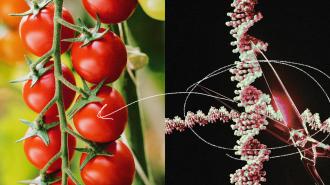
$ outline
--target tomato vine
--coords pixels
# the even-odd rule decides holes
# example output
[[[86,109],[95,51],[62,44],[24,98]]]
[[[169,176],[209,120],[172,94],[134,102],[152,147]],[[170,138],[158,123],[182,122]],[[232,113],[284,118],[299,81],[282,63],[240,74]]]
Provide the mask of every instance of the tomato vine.
[[[91,171],[95,168],[106,169],[118,169],[109,164],[117,161],[124,166],[126,174],[120,173],[123,178],[114,178],[114,183],[119,184],[118,179],[122,179],[124,185],[132,184],[135,169],[138,173],[137,184],[152,185],[147,174],[148,169],[144,151],[143,136],[139,106],[135,105],[129,108],[130,115],[120,114],[116,123],[111,123],[112,118],[99,117],[99,113],[87,114],[95,119],[103,119],[104,125],[94,131],[95,137],[88,136],[85,131],[79,129],[79,123],[75,123],[78,132],[73,131],[67,121],[71,119],[75,122],[75,115],[84,109],[88,109],[89,104],[93,107],[98,103],[99,112],[107,108],[107,114],[124,107],[127,111],[126,104],[118,92],[105,84],[117,80],[125,68],[127,60],[127,53],[125,45],[125,35],[128,44],[132,45],[132,40],[127,24],[123,28],[122,23],[118,23],[121,37],[117,37],[110,29],[101,28],[101,21],[96,12],[94,17],[98,20],[94,29],[87,28],[79,19],[77,26],[72,22],[70,13],[63,7],[63,0],[45,0],[41,2],[37,0],[28,1],[31,9],[23,14],[12,14],[18,16],[24,16],[21,22],[20,32],[22,32],[23,24],[29,25],[29,18],[38,19],[38,14],[42,13],[47,14],[47,19],[52,19],[54,25],[46,25],[43,31],[49,39],[51,33],[47,33],[50,27],[53,27],[51,48],[44,47],[39,53],[40,45],[26,45],[31,52],[40,57],[37,61],[33,62],[27,58],[31,72],[27,76],[13,82],[27,81],[23,87],[29,94],[31,89],[36,87],[44,92],[43,101],[34,107],[24,93],[25,101],[31,109],[39,114],[33,122],[22,120],[22,122],[30,127],[26,135],[18,141],[25,140],[25,146],[37,139],[39,144],[30,145],[41,147],[46,151],[48,146],[52,145],[52,153],[43,158],[43,163],[36,159],[30,159],[28,145],[25,152],[29,159],[40,171],[40,178],[25,183],[32,183],[40,185],[53,185],[61,183],[61,185],[81,184],[73,174],[70,167],[70,160],[73,154],[73,149],[83,153],[80,164],[82,177],[87,168]],[[101,40],[111,43],[109,47],[114,47],[110,55],[104,58],[117,58],[120,63],[105,69],[116,70],[115,74],[111,71],[106,71],[96,80],[91,80],[83,73],[89,68],[79,74],[78,65],[74,67],[83,81],[83,88],[77,87],[73,75],[62,63],[60,55],[69,48],[67,42],[73,42],[79,53],[85,53],[79,50],[84,49],[94,42]],[[138,99],[135,74],[130,67],[122,76],[125,101],[133,101]],[[117,140],[123,132],[127,119],[135,124],[130,124],[127,136],[134,154],[129,150],[123,142]],[[125,21],[134,11],[137,1],[132,0],[130,8],[120,20],[114,23]],[[86,185],[102,184],[104,180],[85,178],[81,177]],[[74,99],[66,97],[72,92],[80,95],[70,110],[66,114],[66,110]],[[68,29],[82,34],[76,38],[68,38]],[[76,138],[86,144],[88,148],[75,148]],[[102,166],[92,162],[103,157],[109,161]],[[100,131],[105,133],[110,127],[116,133],[110,136],[102,135]],[[40,82],[47,75],[46,84],[54,85],[46,87]],[[60,135],[60,144],[53,141],[55,136]],[[131,46],[140,57],[146,55]],[[86,81],[97,84],[91,88],[87,85]],[[21,34],[22,39],[29,40],[25,34]],[[107,103],[114,104],[110,109],[106,107]],[[59,169],[54,167],[60,161],[61,166]],[[129,65],[141,67],[141,63]],[[62,34],[66,28],[64,39]],[[56,147],[60,147],[55,155]],[[52,108],[56,106],[57,112]],[[127,143],[125,135],[123,140]],[[54,95],[52,96],[52,90],[54,90]],[[115,113],[113,117],[118,117]],[[118,120],[122,123],[117,124]],[[122,160],[127,162],[120,162]]]
[[[61,51],[60,47],[61,37],[61,26],[58,22],[57,24],[56,18],[61,17],[62,17],[62,14],[63,0],[54,0],[55,7],[54,22],[54,27],[53,48],[52,48],[54,55],[54,65],[55,85],[56,83],[55,92],[55,97],[59,115],[61,131],[61,147],[62,171],[62,185],[66,185],[67,184],[68,176],[67,170],[69,167],[68,152],[67,148],[68,142],[67,143],[68,138],[68,135],[66,131],[67,127],[67,122],[66,117],[63,100],[62,89],[62,83],[59,78],[60,77],[62,76],[61,59]],[[76,182],[76,184],[80,184],[78,183]],[[51,163],[52,161],[48,162]]]

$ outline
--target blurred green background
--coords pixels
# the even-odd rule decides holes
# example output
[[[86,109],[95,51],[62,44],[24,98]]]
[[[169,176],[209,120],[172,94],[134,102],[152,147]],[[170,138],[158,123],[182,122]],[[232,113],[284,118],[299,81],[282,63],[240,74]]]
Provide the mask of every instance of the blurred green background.
[[[27,160],[24,154],[22,143],[15,143],[16,140],[23,136],[27,129],[26,126],[20,123],[18,119],[23,118],[29,120],[33,120],[36,114],[29,110],[23,101],[21,93],[22,84],[8,84],[10,80],[16,79],[26,74],[28,70],[23,58],[24,52],[18,36],[17,27],[8,25],[1,21],[0,24],[0,157],[0,185],[15,185],[19,180],[32,179],[38,176],[38,172]],[[137,71],[137,74],[140,86],[138,91],[141,98],[158,94],[164,93],[164,71],[165,63],[164,59],[165,33],[165,23],[148,17],[139,5],[134,14],[128,21],[132,33],[142,51],[150,57],[149,65],[142,69]],[[164,132],[163,124],[164,112],[164,97],[160,97],[141,102],[144,132],[145,136],[145,145],[146,153],[152,176],[155,184],[160,185],[164,184],[165,159]],[[64,0],[66,8],[70,10],[76,19],[80,17],[86,22],[93,23],[82,7],[80,0]],[[0,5],[0,20],[4,20],[5,13],[4,2],[12,0],[1,0]],[[80,154],[76,152],[73,164],[75,173],[80,173],[76,162],[80,159]],[[66,53],[62,59],[67,65],[71,67],[70,56]],[[14,3],[19,0],[13,0],[12,3]]]

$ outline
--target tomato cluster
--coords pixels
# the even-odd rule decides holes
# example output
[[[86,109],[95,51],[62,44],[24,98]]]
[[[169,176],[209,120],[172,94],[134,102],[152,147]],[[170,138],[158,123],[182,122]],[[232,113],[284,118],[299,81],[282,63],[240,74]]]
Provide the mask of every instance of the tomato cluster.
[[[28,107],[39,115],[42,119],[34,122],[37,126],[32,126],[25,135],[34,134],[24,138],[24,150],[28,160],[37,168],[42,170],[51,159],[61,151],[61,135],[65,132],[69,133],[67,144],[68,158],[72,159],[76,145],[76,139],[83,137],[83,141],[94,144],[89,146],[93,152],[94,157],[85,162],[86,158],[90,154],[86,151],[81,154],[81,176],[85,185],[128,185],[132,184],[135,168],[133,155],[128,147],[122,142],[118,140],[123,132],[128,120],[128,113],[125,100],[119,92],[106,84],[116,81],[126,67],[127,59],[126,47],[121,38],[111,31],[100,28],[97,32],[102,33],[102,37],[90,38],[93,34],[86,34],[86,30],[77,37],[83,39],[72,44],[67,39],[75,37],[75,30],[62,25],[61,32],[61,53],[69,51],[72,45],[71,56],[73,67],[83,80],[85,84],[84,88],[75,87],[85,92],[76,98],[76,89],[72,88],[76,83],[73,73],[67,66],[62,65],[62,80],[66,80],[61,91],[65,110],[69,109],[74,102],[72,109],[82,101],[88,101],[73,114],[72,119],[76,130],[80,136],[76,135],[72,127],[63,128],[58,125],[59,119],[59,113],[55,99],[57,90],[55,85],[60,81],[55,74],[54,63],[49,56],[36,65],[30,64],[31,71],[28,79],[23,86],[23,98]],[[53,51],[54,21],[54,13],[55,9],[53,4],[47,4],[39,9],[36,14],[25,15],[20,21],[19,32],[24,45],[29,52],[39,57],[43,57]],[[105,23],[119,23],[129,18],[136,6],[138,0],[105,0],[101,1],[83,0],[84,5],[89,14]],[[60,174],[61,166],[61,157],[49,166],[46,171],[47,174]],[[62,20],[69,24],[74,24],[74,20],[69,10],[63,8],[62,15]],[[91,101],[87,98],[94,96],[98,101]],[[87,82],[91,83],[93,87],[86,87]],[[75,184],[69,179],[68,185]],[[83,41],[88,38],[88,45]],[[60,184],[59,180],[52,185]],[[108,117],[101,115],[110,115]]]

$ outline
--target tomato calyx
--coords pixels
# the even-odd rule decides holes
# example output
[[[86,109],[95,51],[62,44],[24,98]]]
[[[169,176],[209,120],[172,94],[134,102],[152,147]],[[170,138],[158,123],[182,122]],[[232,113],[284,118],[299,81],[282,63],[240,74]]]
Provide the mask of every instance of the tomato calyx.
[[[83,44],[79,47],[84,47],[90,44],[92,41],[100,39],[110,30],[110,28],[106,28],[104,31],[100,32],[99,32],[101,28],[101,22],[98,16],[97,15],[97,20],[94,28],[91,29],[86,26],[81,20],[82,19],[78,19],[78,25],[75,25],[68,22],[60,18],[57,18],[57,22],[64,26],[80,33],[82,34],[78,37],[66,39],[61,40],[67,42],[80,42]]]
[[[13,16],[26,16],[31,15],[35,16],[39,14],[40,10],[41,10],[47,6],[48,4],[52,2],[52,0],[40,0],[42,1],[37,0],[34,0],[30,1],[26,1],[28,5],[31,8],[27,11],[22,13],[13,13],[8,15]]]
[[[97,94],[103,85],[105,81],[106,80],[101,81],[94,89],[90,89],[87,84],[85,80],[82,79],[83,85],[83,91],[86,92],[86,96],[82,96],[80,97],[69,111],[68,114],[68,118],[71,119],[72,119],[75,114],[81,109],[88,104],[94,102],[101,102],[102,100],[101,98],[97,97]]]
[[[30,58],[26,56],[26,62],[30,69],[30,71],[27,75],[20,78],[19,79],[10,81],[10,83],[15,83],[24,82],[30,80],[32,81],[31,86],[32,87],[33,87],[40,77],[53,68],[53,64],[46,66],[44,65],[50,60],[47,60],[51,57],[46,57],[44,60],[34,63]]]
[[[41,175],[32,180],[27,180],[19,181],[19,183],[23,184],[27,184],[31,185],[29,184],[38,185],[50,185],[56,182],[58,182],[62,179],[59,177],[58,178],[57,171],[56,173],[48,174],[43,177]]]
[[[81,171],[87,164],[87,163],[97,156],[106,156],[110,157],[114,155],[113,154],[105,150],[105,148],[108,144],[108,143],[106,144],[101,144],[95,145],[91,148],[76,148],[76,150],[83,153],[87,153],[87,155],[85,159],[81,164],[80,169]]]
[[[32,137],[37,136],[48,146],[50,144],[50,140],[48,134],[48,130],[57,126],[58,124],[59,126],[59,122],[54,122],[49,124],[45,124],[43,120],[41,120],[38,122],[32,122],[25,120],[21,119],[20,121],[24,124],[31,128],[26,132],[25,136],[15,142],[20,142],[27,139]]]

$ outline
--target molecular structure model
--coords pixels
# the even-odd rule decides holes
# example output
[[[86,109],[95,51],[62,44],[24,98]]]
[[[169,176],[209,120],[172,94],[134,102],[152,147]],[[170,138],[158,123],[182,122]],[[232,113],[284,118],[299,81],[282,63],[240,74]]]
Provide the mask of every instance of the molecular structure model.
[[[268,132],[273,136],[288,145],[294,146],[297,150],[306,169],[317,185],[325,185],[318,173],[316,166],[316,159],[320,157],[330,157],[330,146],[311,137],[320,132],[326,132],[330,133],[330,118],[322,122],[318,113],[312,114],[308,109],[300,114],[279,76],[273,67],[271,62],[263,54],[267,49],[268,44],[248,34],[248,30],[257,22],[263,18],[261,13],[254,10],[258,0],[236,0],[230,5],[234,8],[233,12],[226,14],[232,19],[225,24],[231,28],[230,34],[236,39],[230,44],[236,48],[232,51],[239,54],[239,61],[236,61],[234,67],[229,70],[232,74],[231,80],[237,82],[237,89],[233,92],[237,95],[233,100],[237,102],[237,106],[243,108],[243,113],[228,107],[223,106],[219,108],[211,107],[206,115],[201,110],[195,113],[188,111],[183,119],[177,116],[172,119],[165,118],[166,134],[170,134],[176,131],[182,132],[197,125],[204,126],[208,124],[217,122],[230,123],[235,135],[240,137],[234,147],[235,154],[240,156],[240,160],[246,161],[245,166],[230,175],[230,183],[238,185],[258,185],[266,181],[266,173],[263,169],[263,163],[270,159],[270,150],[266,145],[262,143],[254,137],[264,130]],[[253,85],[254,81],[259,77],[264,77],[271,95],[264,93]],[[308,127],[317,131],[313,135],[309,133]],[[266,60],[257,60],[258,55],[263,55]]]

